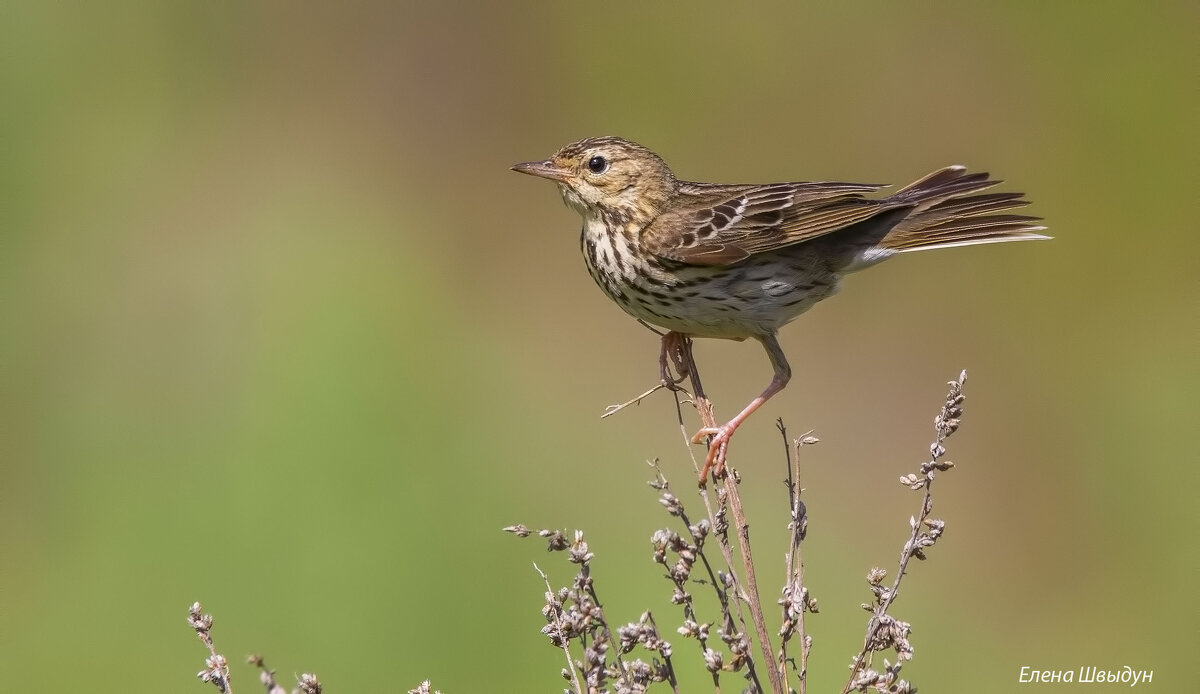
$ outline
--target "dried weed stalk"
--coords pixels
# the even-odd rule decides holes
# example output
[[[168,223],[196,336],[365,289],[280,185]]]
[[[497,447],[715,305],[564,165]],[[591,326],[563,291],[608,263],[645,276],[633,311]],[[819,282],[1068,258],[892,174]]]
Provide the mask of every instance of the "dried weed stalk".
[[[672,660],[672,644],[661,638],[651,612],[645,612],[637,622],[620,627],[614,633],[606,617],[591,575],[591,562],[594,558],[581,531],[575,531],[571,540],[562,532],[555,530],[532,531],[523,525],[514,525],[503,529],[520,537],[527,537],[534,534],[547,540],[547,551],[566,553],[569,562],[579,567],[571,585],[554,591],[545,573],[535,566],[547,587],[542,613],[547,623],[541,630],[553,646],[564,651],[568,666],[560,672],[577,693],[607,691],[610,686],[620,693],[644,692],[652,682],[668,682],[674,691],[678,691]],[[629,657],[638,647],[651,654],[651,662]],[[572,656],[572,643],[582,652],[578,658]]]
[[[943,442],[957,430],[963,413],[965,370],[957,379],[948,383],[949,391],[941,411],[935,419],[935,438],[930,447],[930,459],[920,465],[919,473],[910,473],[899,478],[900,483],[915,491],[923,491],[923,498],[919,514],[909,519],[911,533],[900,554],[896,575],[890,586],[883,585],[887,572],[879,566],[868,571],[867,581],[874,598],[874,604],[863,603],[863,608],[871,612],[862,649],[851,661],[851,674],[842,692],[875,690],[892,694],[907,694],[916,690],[906,681],[898,678],[902,665],[913,657],[913,648],[908,639],[912,625],[894,618],[887,612],[898,596],[901,583],[911,559],[926,560],[925,551],[933,546],[943,533],[946,525],[944,521],[930,517],[932,510],[932,487],[937,472],[953,469],[954,463],[942,459],[946,452]],[[873,654],[885,650],[895,651],[895,663],[884,660],[883,673],[871,668]]]
[[[195,602],[189,607],[188,622],[211,653],[205,662],[205,669],[198,672],[197,677],[203,681],[211,683],[223,694],[232,694],[229,668],[227,659],[216,651],[211,632],[213,624],[212,614],[203,614],[200,602]],[[267,694],[288,694],[287,690],[278,684],[275,678],[275,671],[268,669],[261,655],[250,655],[246,661],[260,670],[260,681],[265,687]],[[290,694],[321,694],[322,686],[315,674],[304,673],[298,676],[296,688]]]
[[[791,441],[781,420],[776,423],[785,443],[790,537],[784,556],[785,574],[778,604],[781,610],[778,651],[773,648],[759,593],[747,522],[738,491],[740,476],[728,464],[713,492],[702,485],[698,491],[705,511],[695,519],[672,489],[656,460],[650,462],[655,478],[649,482],[664,510],[679,526],[661,528],[652,534],[653,561],[662,566],[670,588],[669,603],[680,610],[676,633],[695,642],[700,658],[712,679],[714,691],[722,691],[722,674],[739,673],[747,692],[764,692],[762,674],[774,694],[805,693],[812,637],[807,631],[805,615],[818,613],[818,605],[805,584],[801,547],[806,537],[808,520],[800,482],[801,449],[818,442],[811,432]],[[568,562],[579,567],[570,585],[555,589],[546,574],[534,564],[546,585],[543,633],[567,662],[561,673],[576,694],[637,694],[660,682],[679,692],[672,644],[664,638],[651,611],[643,612],[639,620],[613,629],[605,613],[590,569],[594,557],[581,531],[532,530],[521,524],[503,529],[520,537],[539,536],[546,540],[548,551],[565,553]],[[932,518],[932,486],[937,474],[954,467],[945,457],[944,441],[957,430],[962,413],[964,372],[953,382],[936,422],[929,460],[899,482],[923,495],[920,512],[909,520],[911,533],[901,551],[894,580],[885,586],[886,570],[873,567],[866,576],[874,601],[861,606],[871,613],[862,647],[852,660],[850,676],[842,691],[907,694],[916,688],[898,677],[904,663],[913,658],[909,624],[890,615],[911,558],[922,560],[944,532],[946,522]],[[228,661],[216,649],[211,635],[213,619],[195,602],[188,611],[188,621],[210,653],[197,677],[214,685],[223,694],[233,694]],[[690,378],[694,395],[688,394],[705,426],[714,425],[712,406],[705,396],[691,353],[691,341],[685,341],[676,362],[682,374]],[[268,694],[288,694],[258,655],[247,658],[258,670]],[[713,592],[719,612],[706,619],[691,592],[698,586]],[[321,685],[315,675],[302,674],[291,694],[321,694]],[[893,650],[895,663],[885,658],[882,670],[873,669],[873,654]],[[688,439],[678,389],[673,389],[685,446]],[[437,694],[426,680],[408,694]],[[729,535],[734,528],[742,561],[735,561]],[[752,642],[757,638],[759,661]]]
[[[784,556],[785,574],[778,604],[781,610],[778,650],[774,650],[760,599],[748,525],[738,492],[739,474],[729,465],[713,492],[703,486],[697,491],[705,509],[701,518],[691,516],[655,460],[650,462],[655,478],[648,483],[659,495],[659,503],[680,526],[658,529],[651,537],[653,556],[671,587],[669,602],[680,609],[677,633],[695,642],[704,666],[711,675],[714,691],[722,691],[721,675],[739,672],[747,692],[763,692],[764,679],[773,693],[806,692],[812,639],[804,615],[818,613],[818,604],[805,584],[802,548],[808,521],[800,480],[801,449],[819,442],[809,432],[791,441],[781,420],[777,426],[785,442],[790,538]],[[579,530],[570,537],[558,530],[532,530],[521,524],[504,529],[523,538],[535,534],[547,540],[549,551],[564,552],[579,569],[571,585],[555,590],[544,572],[537,570],[547,585],[543,632],[568,661],[561,673],[577,694],[644,692],[654,682],[664,682],[679,692],[671,644],[663,639],[651,612],[614,632],[605,617],[590,570],[593,555]],[[862,607],[871,612],[863,645],[851,662],[851,674],[842,691],[915,692],[915,687],[898,677],[903,664],[913,657],[909,624],[889,615],[911,558],[923,559],[945,530],[945,522],[932,518],[932,485],[937,473],[954,467],[944,457],[944,442],[959,426],[966,372],[950,384],[949,394],[935,421],[936,438],[930,448],[930,459],[915,473],[900,477],[901,483],[924,494],[919,514],[909,520],[911,533],[900,554],[896,577],[885,586],[886,571],[874,567],[866,577],[875,601]],[[705,427],[713,424],[712,406],[705,396],[688,343],[683,344],[679,358],[680,372],[691,379],[692,400]],[[720,614],[706,618],[692,595],[697,586],[713,591]],[[882,670],[872,669],[874,653],[893,650],[895,662],[885,659]],[[735,561],[729,535],[732,527],[737,537],[741,561]],[[651,654],[650,663],[629,656],[637,647]],[[688,438],[676,389],[679,421],[685,444]]]

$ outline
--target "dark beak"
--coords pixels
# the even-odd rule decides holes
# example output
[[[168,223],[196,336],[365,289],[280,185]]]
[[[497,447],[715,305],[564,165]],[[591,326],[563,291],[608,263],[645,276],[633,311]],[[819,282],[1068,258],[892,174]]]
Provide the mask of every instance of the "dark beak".
[[[557,167],[549,158],[548,160],[520,163],[511,167],[511,169],[521,173],[557,181],[565,181],[569,175],[569,171]]]

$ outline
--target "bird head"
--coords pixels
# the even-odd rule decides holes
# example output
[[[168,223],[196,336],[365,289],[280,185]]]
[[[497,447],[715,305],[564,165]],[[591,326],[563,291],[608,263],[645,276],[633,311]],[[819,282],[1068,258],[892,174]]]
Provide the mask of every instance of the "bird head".
[[[632,221],[646,225],[657,216],[676,193],[678,184],[670,169],[660,157],[641,145],[616,137],[609,136],[584,139],[565,146],[547,160],[516,164],[512,170],[556,181],[566,203],[587,219],[599,219],[620,224]]]

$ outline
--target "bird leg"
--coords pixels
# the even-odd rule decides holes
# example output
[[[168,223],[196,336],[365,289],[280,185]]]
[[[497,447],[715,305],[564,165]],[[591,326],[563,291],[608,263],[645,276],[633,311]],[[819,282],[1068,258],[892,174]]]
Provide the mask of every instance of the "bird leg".
[[[733,434],[742,423],[769,399],[785,387],[791,378],[791,369],[774,333],[758,337],[767,352],[774,370],[774,376],[765,390],[732,419],[720,427],[703,427],[693,437],[691,442],[695,444],[701,443],[707,437],[711,437],[708,441],[708,452],[703,469],[700,474],[700,483],[703,487],[711,468],[714,475],[718,477],[724,472],[726,451]]]

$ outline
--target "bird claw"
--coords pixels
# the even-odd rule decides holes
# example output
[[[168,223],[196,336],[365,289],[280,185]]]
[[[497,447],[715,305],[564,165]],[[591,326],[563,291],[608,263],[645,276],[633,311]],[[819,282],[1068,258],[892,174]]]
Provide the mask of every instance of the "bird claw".
[[[702,427],[692,438],[690,443],[697,444],[702,443],[708,436],[708,451],[704,465],[699,476],[699,486],[705,486],[710,470],[715,478],[721,478],[725,472],[725,462],[728,445],[736,427],[728,425],[718,427]]]
[[[690,442],[693,444],[697,444],[704,443],[706,438],[709,436],[717,436],[721,431],[721,427],[704,427],[700,429],[691,437]]]
[[[667,375],[660,381],[660,387],[665,388],[670,391],[675,392],[688,392],[680,384],[686,380],[687,376],[685,375],[677,378]]]

